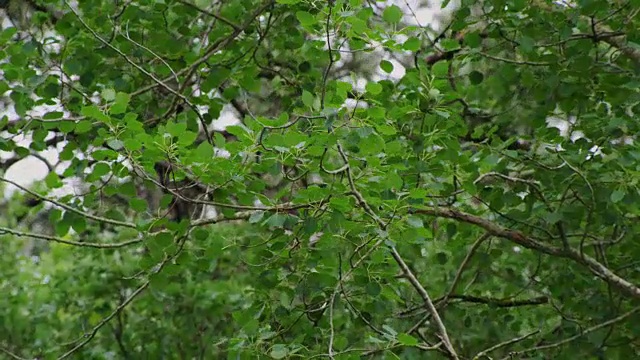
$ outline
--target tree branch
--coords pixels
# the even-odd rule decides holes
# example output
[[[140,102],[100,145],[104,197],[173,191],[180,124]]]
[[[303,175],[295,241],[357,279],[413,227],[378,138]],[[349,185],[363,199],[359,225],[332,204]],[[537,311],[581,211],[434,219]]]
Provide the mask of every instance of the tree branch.
[[[531,352],[549,349],[558,347],[578,339],[588,334],[593,332],[604,328],[624,320],[634,314],[640,311],[640,307],[635,307],[629,311],[617,317],[596,325],[592,327],[586,329],[575,335],[557,342],[549,344],[541,345],[518,351],[512,352],[506,357],[502,360],[513,359],[515,355],[520,355]]]
[[[45,201],[62,208],[66,210],[95,221],[128,228],[137,229],[136,225],[132,223],[115,220],[94,215],[75,208],[66,204],[60,202],[56,200],[48,198],[20,185],[15,182],[2,177],[0,177],[0,182],[4,182],[8,183],[29,194],[43,201]]]
[[[544,253],[549,255],[571,259],[576,262],[590,269],[591,272],[608,283],[615,286],[634,298],[640,299],[640,288],[621,277],[593,258],[571,248],[565,249],[551,246],[531,238],[518,231],[507,229],[490,221],[480,217],[453,209],[447,208],[431,208],[429,209],[419,209],[413,210],[414,213],[453,219],[475,225],[481,227],[494,236],[504,238],[524,247]]]
[[[449,296],[450,299],[457,299],[466,302],[484,304],[501,308],[526,306],[547,304],[549,301],[548,297],[544,296],[521,300],[509,299],[490,298],[459,294],[454,294]]]
[[[140,238],[119,243],[115,243],[111,244],[107,243],[95,243],[79,242],[65,239],[58,237],[41,234],[27,232],[23,232],[15,230],[10,229],[5,227],[0,227],[0,234],[9,234],[20,237],[26,237],[60,243],[73,246],[106,249],[111,249],[124,247],[142,242],[143,240]]]

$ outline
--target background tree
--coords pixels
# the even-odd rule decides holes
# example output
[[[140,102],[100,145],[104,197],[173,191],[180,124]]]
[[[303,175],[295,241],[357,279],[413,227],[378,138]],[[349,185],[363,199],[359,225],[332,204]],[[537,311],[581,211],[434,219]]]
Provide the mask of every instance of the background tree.
[[[186,1],[94,1],[73,3],[50,1],[2,2],[12,23],[0,33],[5,115],[0,122],[3,172],[27,158],[40,159],[49,169],[44,181],[28,188],[2,175],[0,182],[17,190],[2,204],[0,268],[0,350],[9,358],[179,358],[331,358],[569,359],[578,358],[628,359],[638,357],[637,223],[640,202],[637,146],[640,51],[636,1],[464,1],[440,4],[433,29],[419,20],[421,8],[402,2],[274,0]],[[240,121],[225,127],[219,119],[232,115]],[[59,153],[54,164],[43,155],[50,150]]]

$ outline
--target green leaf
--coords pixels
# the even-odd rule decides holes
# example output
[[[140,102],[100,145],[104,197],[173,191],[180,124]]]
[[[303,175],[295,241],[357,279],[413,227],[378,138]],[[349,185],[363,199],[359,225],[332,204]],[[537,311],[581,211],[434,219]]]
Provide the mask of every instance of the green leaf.
[[[316,18],[311,14],[309,12],[303,11],[299,11],[297,12],[296,13],[296,17],[304,27],[309,27],[313,25],[317,22]]]
[[[98,161],[105,160],[114,160],[118,157],[118,153],[110,149],[101,149],[95,151],[91,153],[91,155],[93,159]]]
[[[0,44],[5,44],[17,33],[18,29],[13,26],[11,26],[6,28],[1,32],[0,33]]]
[[[482,44],[482,39],[479,33],[474,31],[475,32],[470,32],[466,34],[465,33],[464,40],[465,43],[468,47],[473,48],[477,48],[481,46]]]
[[[371,94],[374,95],[380,94],[381,93],[383,89],[382,85],[376,82],[368,82],[365,87],[366,91]]]
[[[202,228],[198,228],[193,231],[194,240],[195,239],[199,241],[204,241],[208,239],[210,234],[208,231]]]
[[[174,244],[174,235],[170,232],[166,231],[162,231],[154,235],[147,244],[152,247],[163,250],[170,246]]]
[[[71,227],[76,233],[81,234],[86,231],[87,227],[87,220],[83,217],[77,214],[70,212],[66,212],[64,216],[69,218],[69,222]]]
[[[274,227],[278,228],[283,226],[287,218],[287,216],[283,214],[274,214],[265,221],[266,226]]]
[[[611,202],[615,204],[616,203],[620,202],[625,196],[625,192],[624,191],[620,189],[617,189],[611,193],[610,198]]]
[[[408,334],[404,333],[399,333],[396,337],[399,343],[405,346],[417,346],[419,342],[416,338]]]
[[[365,289],[368,295],[375,297],[381,294],[381,286],[376,282],[368,282],[365,287]]]
[[[387,73],[391,73],[394,69],[394,68],[393,64],[389,61],[385,60],[382,60],[380,63],[380,68]]]
[[[195,132],[189,131],[185,131],[181,133],[178,137],[178,144],[182,146],[186,146],[194,144],[198,136],[199,135]]]
[[[427,195],[427,190],[420,188],[415,188],[410,190],[410,197],[414,199],[424,199]]]
[[[302,100],[303,104],[307,106],[308,108],[312,109],[315,101],[315,97],[309,92],[305,90],[304,90],[302,94]]]
[[[436,259],[438,263],[438,264],[443,265],[447,263],[449,258],[449,257],[446,253],[442,252],[438,252],[436,255]]]
[[[445,119],[447,119],[452,115],[449,112],[437,109],[434,109],[434,112],[441,117]]]
[[[402,11],[399,7],[395,5],[390,5],[392,6],[387,6],[383,12],[383,18],[386,22],[394,24],[400,22],[403,16],[403,12]]]
[[[383,153],[385,150],[385,141],[378,135],[374,133],[366,137],[362,138],[358,144],[360,151],[364,154],[373,155]],[[391,174],[394,175],[394,173]]]
[[[196,156],[197,156],[201,159],[206,159],[204,160],[212,159],[214,156],[214,148],[208,142],[204,141],[204,142],[200,143],[196,149],[195,152]]]
[[[454,39],[443,39],[440,43],[444,50],[447,51],[452,51],[457,50],[461,48],[459,41],[458,41]]]
[[[64,116],[63,112],[54,111],[52,112],[47,112],[43,117],[43,119],[49,120],[60,119]]]
[[[414,52],[419,50],[421,46],[421,40],[415,37],[412,37],[405,41],[403,45],[403,49]]]
[[[71,227],[71,223],[69,221],[68,217],[63,217],[63,219],[54,223],[54,228],[55,234],[59,237],[63,237],[67,235]]]
[[[346,21],[351,24],[351,28],[354,32],[358,34],[365,33],[369,30],[369,27],[366,21],[362,19],[354,17],[348,17]]]
[[[116,151],[120,150],[123,148],[124,144],[123,142],[117,139],[110,139],[105,143],[112,149]]]
[[[110,117],[106,115],[95,105],[90,105],[92,106],[87,106],[82,108],[80,113],[84,116],[106,123],[110,123]]]
[[[381,125],[376,125],[376,131],[381,134],[384,135],[394,135],[397,133],[396,128],[388,124],[379,124]]]
[[[116,95],[114,103],[111,105],[110,112],[112,114],[121,114],[126,112],[130,99],[130,95],[125,93],[119,92]]]
[[[397,332],[395,329],[390,326],[386,324],[382,326],[382,329],[394,338],[396,337],[398,333]]]
[[[108,163],[103,162],[99,162],[95,164],[93,168],[92,175],[96,177],[101,177],[110,173],[111,172],[111,168]]]
[[[130,151],[136,151],[142,149],[142,144],[139,140],[132,138],[131,139],[127,139],[123,142],[125,147],[126,148]]]
[[[249,219],[249,222],[253,224],[260,222],[264,216],[265,213],[262,211],[257,211],[252,213]]]
[[[407,219],[407,224],[412,227],[415,228],[420,228],[424,227],[424,224],[422,219],[414,215],[410,215]]]
[[[212,90],[223,84],[227,80],[231,74],[231,72],[228,68],[222,67],[212,67],[210,70],[208,75],[202,85],[202,91],[207,92]],[[210,101],[215,104],[215,99]]]
[[[533,51],[535,45],[535,41],[531,38],[526,36],[523,36],[519,38],[518,43],[519,41],[519,46],[522,50],[523,52],[528,53]]]
[[[432,67],[432,73],[436,76],[441,77],[445,77],[448,75],[449,67],[449,63],[445,61],[441,61],[437,63]]]
[[[282,344],[275,344],[272,348],[269,354],[273,359],[282,359],[286,357],[289,353],[289,351],[286,345]]]
[[[60,178],[54,171],[48,173],[48,174],[45,178],[45,183],[48,187],[53,189],[55,188],[59,188],[63,186],[63,184]]]
[[[557,211],[553,212],[551,212],[545,215],[545,220],[550,224],[555,224],[559,222],[563,219],[563,216],[561,212]]]
[[[480,84],[484,80],[484,76],[481,72],[473,70],[469,75],[469,79],[471,83],[471,84],[476,85]]]
[[[145,199],[137,198],[133,198],[129,200],[129,204],[132,209],[137,212],[143,212],[147,210],[148,205],[146,200]]]
[[[81,120],[76,124],[75,129],[75,133],[80,134],[84,134],[90,131],[91,130],[93,126],[91,122],[87,120]]]
[[[76,124],[72,121],[61,121],[59,124],[58,129],[62,132],[67,134],[72,132],[75,130]]]
[[[112,89],[104,89],[103,91],[102,89],[101,95],[104,100],[110,102],[116,99],[116,91]]]

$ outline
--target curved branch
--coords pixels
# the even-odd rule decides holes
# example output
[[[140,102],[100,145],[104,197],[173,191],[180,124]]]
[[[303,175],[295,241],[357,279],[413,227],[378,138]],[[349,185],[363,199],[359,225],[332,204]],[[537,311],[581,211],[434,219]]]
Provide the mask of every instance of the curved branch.
[[[66,210],[95,221],[128,228],[137,229],[136,225],[132,223],[115,220],[94,215],[75,208],[66,204],[60,202],[56,200],[48,198],[33,191],[25,187],[20,185],[13,181],[2,177],[0,177],[0,182],[4,182],[8,183],[29,194],[43,201],[45,201],[62,208]]]
[[[124,247],[142,242],[143,241],[141,238],[118,243],[95,243],[79,242],[65,239],[58,237],[41,234],[27,232],[23,232],[15,230],[10,229],[5,227],[0,227],[0,234],[9,234],[20,237],[26,237],[43,240],[75,246],[82,247],[87,247],[105,249],[111,249]]]
[[[512,352],[503,360],[512,359],[515,357],[514,356],[536,351],[548,349],[555,348],[576,340],[588,334],[593,332],[604,328],[624,320],[634,314],[640,311],[640,307],[635,307],[629,311],[619,316],[594,326],[586,329],[575,335],[565,339],[549,344],[541,345],[518,351]]]
[[[640,288],[621,277],[599,262],[595,259],[571,248],[564,249],[548,245],[525,235],[522,232],[508,229],[483,218],[453,209],[447,208],[428,208],[424,209],[417,209],[412,212],[425,215],[454,219],[481,227],[494,236],[506,239],[524,247],[544,253],[549,255],[571,259],[575,262],[587,267],[595,275],[610,284],[618,288],[633,298],[640,299]]]

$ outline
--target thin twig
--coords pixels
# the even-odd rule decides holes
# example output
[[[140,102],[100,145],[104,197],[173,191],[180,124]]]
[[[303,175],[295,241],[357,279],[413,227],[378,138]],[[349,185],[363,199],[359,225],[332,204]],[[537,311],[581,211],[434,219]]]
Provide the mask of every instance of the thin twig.
[[[136,169],[142,173],[141,177],[151,182],[160,188],[167,191],[172,195],[179,199],[189,203],[200,205],[206,205],[239,210],[248,210],[275,211],[277,212],[294,210],[311,207],[315,205],[318,205],[322,202],[304,204],[284,203],[273,206],[261,206],[239,205],[205,200],[189,198],[174,189],[164,185],[157,180],[147,175],[145,171],[142,168]]]
[[[487,58],[498,61],[508,63],[520,65],[539,66],[548,66],[552,65],[552,63],[542,62],[535,62],[523,60],[514,60],[493,55],[482,52],[473,52]]]
[[[41,195],[27,188],[22,186],[11,180],[5,179],[7,178],[0,177],[0,182],[4,182],[8,183],[29,194],[36,197],[41,200],[53,204],[66,210],[95,221],[128,228],[137,229],[136,225],[132,223],[124,222],[107,218],[97,216],[80,210],[60,202],[56,200],[51,199]]]
[[[451,296],[454,292],[461,278],[463,273],[471,258],[475,253],[482,243],[492,236],[487,232],[486,232],[476,240],[469,251],[466,255],[459,267],[448,291],[443,298],[439,302],[439,307],[444,307]]]
[[[325,106],[326,86],[328,78],[329,73],[334,63],[334,58],[332,52],[330,32],[329,29],[332,12],[333,7],[331,2],[328,7],[328,13],[326,21],[325,29],[328,51],[329,63],[327,66],[323,75],[322,82],[321,97],[320,102],[320,106],[323,110]]]
[[[168,85],[163,81],[159,79],[153,74],[129,58],[127,55],[103,38],[84,21],[73,7],[66,1],[64,1],[85,28],[100,42],[121,56],[124,60],[146,76],[150,78],[158,85],[162,87],[180,99],[192,109],[200,121],[206,136],[208,142],[213,146],[213,140],[208,130],[206,122],[203,116],[194,104],[185,96]],[[172,76],[176,76],[177,74],[173,72]]]
[[[23,358],[17,355],[2,347],[0,347],[0,352],[2,352],[4,353],[13,359],[18,360],[28,360],[25,358]]]
[[[83,335],[85,339],[74,347],[56,359],[58,360],[62,360],[67,358],[91,341],[95,336],[100,329],[119,313],[140,294],[149,286],[150,282],[148,280],[139,287],[123,302],[110,314],[106,317],[101,320],[90,332]]]
[[[496,307],[501,308],[514,307],[527,306],[548,304],[550,299],[546,296],[541,296],[533,298],[527,299],[518,300],[514,299],[505,299],[486,297],[481,297],[469,295],[457,294],[453,294],[449,296],[449,299],[454,299],[466,302],[481,304],[485,304]]]
[[[436,323],[445,346],[451,357],[456,360],[459,358],[451,342],[444,324],[440,316],[427,291],[420,283],[408,266],[395,247],[396,246],[388,246],[392,256],[401,269],[405,276],[421,297],[427,309],[433,317]],[[373,210],[366,201],[362,195],[357,189],[349,165],[348,159],[341,145],[338,142],[338,151],[347,166],[346,171],[347,177],[352,194],[357,200],[359,204],[364,210],[378,225],[383,231],[387,225]]]
[[[404,261],[395,247],[390,247],[391,253],[394,259],[400,267],[403,273],[422,298],[424,303],[435,322],[437,326],[445,346],[453,359],[457,359],[459,358],[450,340],[445,326],[435,306],[428,293],[420,283]]]
[[[222,22],[231,27],[235,30],[241,30],[241,28],[240,27],[224,17],[218,14],[212,12],[206,9],[204,9],[188,1],[182,0],[176,0],[176,3],[177,2],[190,7],[202,13],[212,17]]]
[[[512,359],[516,355],[521,355],[526,353],[548,349],[555,348],[576,340],[588,334],[593,332],[604,328],[619,322],[623,320],[640,311],[640,306],[634,308],[627,312],[619,316],[594,326],[583,330],[578,334],[554,343],[542,345],[518,351],[513,352],[503,359]]]
[[[111,249],[124,247],[142,242],[142,238],[127,241],[119,243],[95,243],[79,242],[65,239],[58,237],[35,233],[25,232],[20,231],[11,229],[4,227],[0,227],[0,233],[9,234],[16,236],[22,237],[26,237],[43,240],[75,246],[81,247],[85,247],[107,249]]]
[[[416,213],[427,215],[454,219],[481,227],[496,237],[500,237],[511,241],[521,246],[554,256],[568,258],[586,267],[594,274],[598,277],[622,290],[636,299],[640,298],[640,288],[632,283],[616,274],[597,260],[589,256],[571,248],[567,249],[555,247],[534,239],[518,231],[508,229],[481,217],[450,208],[423,208],[412,210]]]
[[[536,330],[532,332],[500,343],[499,343],[488,348],[480,352],[475,356],[474,355],[473,360],[478,360],[482,357],[496,350],[526,339],[540,332],[540,330]]]

